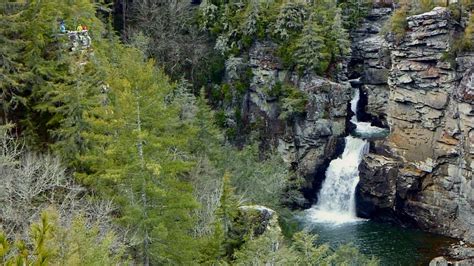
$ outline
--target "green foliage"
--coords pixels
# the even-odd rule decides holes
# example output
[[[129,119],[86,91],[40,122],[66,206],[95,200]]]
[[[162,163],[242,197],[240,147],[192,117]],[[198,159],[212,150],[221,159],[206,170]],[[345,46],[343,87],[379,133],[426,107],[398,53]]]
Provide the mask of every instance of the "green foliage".
[[[283,237],[276,227],[271,227],[265,231],[263,235],[249,240],[235,254],[235,265],[267,265],[271,264],[276,265],[296,265],[291,263],[292,261],[287,256],[286,247],[280,247],[283,241]]]
[[[30,234],[30,238],[31,244],[26,244],[26,240],[18,239],[14,245],[7,240],[4,234],[0,233],[0,260],[6,265],[112,265],[124,262],[120,248],[113,251],[112,247],[115,237],[111,232],[107,232],[105,236],[101,236],[97,227],[87,228],[83,216],[76,216],[73,220],[71,226],[63,226],[59,224],[59,218],[57,213],[52,210],[42,211],[40,219],[38,222],[31,225]]]
[[[121,223],[134,229],[130,232],[138,238],[137,246],[145,263],[149,261],[160,263],[174,261],[186,264],[196,257],[195,242],[188,233],[193,225],[192,211],[197,205],[192,195],[191,186],[178,177],[191,168],[191,162],[186,159],[190,141],[195,135],[196,131],[188,122],[179,120],[180,108],[172,103],[166,105],[165,98],[173,90],[163,73],[155,69],[153,61],[144,62],[141,53],[134,49],[117,46],[113,50],[114,55],[111,59],[106,81],[110,86],[109,98],[112,104],[105,106],[100,106],[89,113],[88,121],[91,126],[91,131],[82,135],[94,144],[82,159],[88,170],[79,176],[84,182],[93,186],[115,200],[122,208]]]
[[[301,91],[297,88],[291,85],[287,84],[283,88],[283,97],[280,102],[281,108],[280,118],[285,119],[291,119],[294,117],[305,113],[306,106],[308,102],[307,94]]]
[[[353,29],[357,27],[361,22],[363,18],[365,18],[372,6],[373,1],[369,0],[343,0],[338,2],[339,6],[342,10],[343,18],[343,23],[347,29]]]
[[[305,24],[306,17],[308,16],[308,8],[306,3],[302,1],[295,2],[288,2],[282,6],[276,20],[274,27],[273,34],[279,38],[285,40],[289,39],[293,32],[297,32],[303,28]]]
[[[324,34],[324,28],[320,25],[316,19],[315,19],[305,25],[302,36],[297,40],[294,55],[296,64],[300,71],[304,71],[306,69],[313,69],[320,73],[324,71],[328,66],[328,60],[329,54],[327,54],[323,36]]]
[[[302,265],[306,266],[317,265],[379,265],[379,261],[375,258],[370,259],[360,253],[351,246],[341,246],[334,251],[326,245],[316,245],[317,236],[304,232],[299,232],[294,235],[292,243],[289,246],[284,243],[280,232],[274,228],[270,228],[262,235],[246,242],[240,250],[235,255],[236,258],[235,265],[265,265],[269,263],[276,265]]]
[[[461,40],[462,44],[462,49],[465,51],[473,51],[474,49],[474,12],[471,12],[467,26],[465,29],[464,34]]]
[[[22,126],[30,142],[38,145],[47,142],[56,142],[56,150],[73,166],[75,162],[74,154],[85,149],[85,144],[79,135],[81,131],[86,129],[83,118],[85,110],[98,102],[89,96],[97,93],[99,89],[98,83],[101,72],[95,62],[89,62],[87,54],[67,54],[66,49],[68,38],[58,34],[58,19],[64,19],[69,28],[74,27],[76,23],[84,23],[90,27],[92,36],[100,36],[104,28],[102,24],[94,15],[96,5],[88,1],[76,1],[69,3],[58,0],[51,1],[32,1],[19,13],[6,16],[2,14],[2,19],[12,27],[1,31],[1,40],[10,45],[2,46],[6,49],[1,51],[6,73],[0,74],[9,77],[0,83],[4,105],[3,120],[11,120]]]
[[[237,194],[242,195],[245,200],[253,204],[258,204],[277,209],[281,208],[280,199],[289,178],[289,172],[284,164],[278,154],[270,154],[266,160],[259,160],[259,155],[257,147],[251,146],[239,152],[235,152],[229,149],[224,158],[226,158],[225,167],[232,174],[232,183],[236,190]]]
[[[360,11],[355,14],[343,15],[335,1],[322,0],[313,2],[301,1],[251,1],[240,4],[233,3],[223,4],[213,4],[209,1],[202,4],[201,18],[203,27],[213,33],[216,39],[215,49],[223,55],[230,57],[248,49],[255,40],[269,38],[278,44],[278,54],[287,68],[296,67],[301,70],[313,70],[322,75],[330,65],[340,60],[342,56],[348,55],[350,46],[348,34],[343,24],[350,15],[354,25],[364,16],[363,7],[359,7]],[[350,5],[355,5],[354,1],[344,1],[339,4],[347,11]],[[212,9],[212,15],[206,16]]]
[[[280,157],[274,154],[263,160],[256,147],[245,148],[241,151],[223,145],[223,138],[216,124],[226,124],[225,112],[212,113],[203,97],[195,97],[188,83],[172,84],[156,66],[157,62],[147,59],[143,52],[158,58],[175,80],[181,78],[182,71],[195,84],[218,82],[222,79],[225,57],[249,48],[255,38],[266,38],[276,34],[280,46],[287,44],[286,58],[290,63],[297,50],[304,59],[304,53],[323,55],[316,70],[322,72],[347,52],[341,17],[333,4],[318,8],[307,2],[253,1],[242,4],[225,1],[207,1],[209,8],[203,11],[202,26],[221,41],[223,55],[211,55],[201,46],[190,54],[182,46],[170,48],[168,40],[158,47],[152,47],[156,40],[202,37],[194,27],[182,26],[177,22],[147,25],[142,34],[136,34],[129,45],[123,45],[96,15],[99,6],[88,1],[35,0],[8,10],[2,8],[0,36],[0,80],[2,112],[1,122],[16,121],[31,147],[55,152],[67,162],[68,170],[88,188],[84,194],[94,194],[116,203],[115,220],[129,242],[127,253],[134,259],[134,263],[191,265],[197,262],[205,264],[245,263],[252,259],[269,262],[280,251],[275,248],[265,251],[283,238],[278,230],[269,231],[265,238],[254,236],[248,221],[240,217],[238,208],[242,200],[281,209],[281,196],[288,186],[289,172]],[[71,225],[61,225],[54,214],[45,213],[40,222],[31,227],[31,242],[24,240],[13,244],[0,233],[0,259],[6,264],[110,265],[124,263],[121,250],[113,246],[114,235],[102,231],[95,225],[89,225],[82,216],[75,217]],[[70,53],[67,49],[67,38],[57,34],[58,19],[64,19],[69,29],[79,23],[88,25],[93,39],[93,51]],[[272,88],[272,94],[282,98],[282,113],[288,118],[303,113],[307,100],[305,94],[290,86],[280,84]],[[251,71],[243,71],[233,83],[211,92],[212,98],[232,100],[247,91],[252,75]],[[310,40],[302,40],[304,28],[309,18],[326,30],[313,33],[322,40],[319,50],[309,50]],[[213,58],[210,64],[200,69],[200,53]],[[146,18],[155,18],[155,10],[142,9]],[[171,31],[159,31],[163,25],[170,25]],[[240,118],[240,107],[235,107],[234,116]],[[307,67],[313,68],[316,64],[308,60]],[[166,6],[167,16],[175,11]],[[10,158],[6,163],[17,164],[16,160]],[[280,256],[283,263],[293,261]],[[161,22],[168,20],[159,12]],[[184,20],[188,26],[195,20]],[[296,37],[284,41],[286,35]],[[297,251],[282,248],[291,254]],[[240,131],[235,130],[230,134],[239,135]]]
[[[396,40],[397,41],[401,41],[405,35],[408,24],[407,22],[408,10],[406,6],[402,6],[402,7],[394,11],[389,21],[390,29],[392,33],[393,33]]]

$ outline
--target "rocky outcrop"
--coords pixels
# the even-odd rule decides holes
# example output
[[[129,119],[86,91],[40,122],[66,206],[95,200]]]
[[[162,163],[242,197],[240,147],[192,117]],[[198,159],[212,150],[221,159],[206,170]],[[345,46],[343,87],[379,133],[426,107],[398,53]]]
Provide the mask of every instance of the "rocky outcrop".
[[[446,266],[450,265],[459,266],[469,266],[474,265],[474,247],[468,245],[462,241],[458,244],[455,244],[450,247],[449,253],[444,256],[437,257],[432,260],[429,265],[432,266]]]
[[[370,218],[379,213],[390,214],[394,218],[414,225],[428,231],[474,241],[474,185],[473,181],[474,153],[474,121],[473,86],[474,54],[466,54],[456,59],[459,64],[454,64],[445,58],[450,49],[450,43],[457,29],[446,8],[437,7],[433,11],[409,17],[407,34],[401,42],[391,46],[391,66],[388,82],[390,89],[386,110],[387,120],[391,129],[391,133],[386,143],[388,154],[370,154],[361,165],[361,180],[358,191],[360,207],[367,207],[360,213]]]
[[[313,175],[322,164],[336,153],[337,139],[345,134],[347,111],[347,103],[350,98],[350,94],[352,90],[350,86],[338,84],[310,74],[300,78],[293,76],[291,82],[307,95],[308,99],[308,104],[306,105],[304,117],[297,117],[286,127],[283,135],[278,138],[278,150],[282,155],[284,161],[291,165],[298,165],[298,170],[305,175]]]
[[[253,235],[256,236],[262,235],[265,231],[270,230],[276,230],[281,233],[281,228],[279,227],[278,220],[278,216],[275,211],[264,206],[256,205],[252,205],[248,206],[239,206],[240,217],[239,215],[240,222],[249,225],[248,228],[253,228]]]
[[[87,30],[82,30],[84,31],[69,31],[68,30],[67,35],[69,39],[69,43],[71,51],[85,50],[89,48],[91,44],[91,39]]]

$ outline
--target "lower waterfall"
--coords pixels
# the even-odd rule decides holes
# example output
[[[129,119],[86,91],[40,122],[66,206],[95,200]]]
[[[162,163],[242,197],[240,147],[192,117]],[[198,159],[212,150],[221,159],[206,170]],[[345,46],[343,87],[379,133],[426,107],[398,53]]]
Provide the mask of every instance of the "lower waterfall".
[[[359,172],[358,167],[361,162],[364,155],[368,153],[369,143],[361,137],[383,133],[386,129],[371,126],[369,122],[359,122],[356,115],[357,107],[360,97],[359,91],[357,88],[351,101],[351,109],[354,114],[350,121],[357,126],[353,134],[359,137],[349,136],[345,137],[345,147],[342,155],[338,158],[332,160],[325,174],[325,179],[320,190],[317,204],[308,210],[308,214],[310,219],[315,222],[330,223],[337,224],[362,220],[356,216],[355,201],[355,190],[359,180]]]

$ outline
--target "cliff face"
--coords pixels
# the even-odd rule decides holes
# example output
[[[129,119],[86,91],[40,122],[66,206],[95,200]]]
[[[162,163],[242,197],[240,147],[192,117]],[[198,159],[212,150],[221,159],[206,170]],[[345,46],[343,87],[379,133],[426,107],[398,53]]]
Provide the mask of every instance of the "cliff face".
[[[387,112],[387,104],[389,92],[388,78],[391,65],[389,44],[380,33],[384,24],[391,14],[392,8],[373,8],[361,25],[351,33],[352,43],[352,56],[349,65],[349,75],[353,78],[361,78],[362,86],[361,85],[362,96],[361,100],[365,105],[364,111],[369,116],[364,119],[370,119],[380,126],[387,126],[386,116]]]
[[[361,215],[374,218],[395,220],[404,223],[409,223],[429,231],[474,241],[474,187],[472,172],[474,162],[474,54],[463,54],[451,62],[445,58],[456,32],[455,24],[446,8],[436,8],[431,12],[409,17],[407,34],[400,43],[390,45],[390,65],[388,83],[389,91],[385,108],[376,109],[386,113],[387,121],[391,129],[391,134],[386,141],[377,142],[372,144],[372,153],[366,157],[360,167],[361,173],[361,181],[358,187],[358,210]],[[369,92],[369,110],[381,100]]]
[[[306,178],[306,183],[301,187],[306,197],[311,201],[316,195],[315,189],[320,185],[324,177],[324,165],[337,155],[337,147],[344,142],[340,137],[345,134],[348,105],[352,90],[348,82],[337,83],[308,72],[301,76],[284,68],[280,60],[276,55],[277,45],[269,41],[255,42],[248,53],[240,58],[232,58],[227,61],[226,80],[230,82],[237,77],[239,72],[251,71],[252,77],[249,87],[242,98],[241,107],[242,120],[247,125],[258,125],[257,131],[261,132],[260,142],[261,147],[277,149],[288,166]],[[272,93],[275,88],[288,85],[303,93],[306,103],[303,111],[290,117],[282,117],[283,107],[282,99]],[[309,202],[302,201],[289,203],[301,206],[308,206]],[[230,66],[235,66],[236,71],[232,71]],[[230,113],[234,108],[228,108]]]
[[[324,176],[324,171],[318,173],[337,153],[337,144],[342,140],[338,138],[345,134],[345,129],[347,113],[347,104],[351,96],[351,88],[349,83],[336,83],[310,73],[300,76],[284,69],[275,55],[276,47],[270,42],[257,42],[250,51],[249,56],[250,67],[254,76],[250,86],[245,96],[244,113],[247,121],[265,121],[267,135],[282,157],[287,164],[306,178],[307,182],[302,186],[307,198],[316,197],[315,189],[322,183]],[[307,99],[303,114],[297,115],[290,119],[281,119],[281,102],[268,94],[268,89],[274,87],[278,83],[287,83],[291,84],[304,94]]]

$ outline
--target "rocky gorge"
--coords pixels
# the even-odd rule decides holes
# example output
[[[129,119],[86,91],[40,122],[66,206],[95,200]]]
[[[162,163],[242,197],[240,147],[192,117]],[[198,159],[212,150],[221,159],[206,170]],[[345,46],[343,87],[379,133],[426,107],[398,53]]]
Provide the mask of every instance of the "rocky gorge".
[[[348,105],[353,91],[350,80],[357,79],[362,95],[357,117],[378,126],[391,129],[388,138],[371,140],[369,153],[364,157],[360,166],[360,182],[356,190],[357,214],[361,217],[418,228],[430,232],[460,239],[468,246],[474,242],[474,184],[473,180],[474,154],[474,53],[453,53],[453,42],[465,25],[451,16],[448,8],[438,7],[429,12],[407,17],[408,26],[406,34],[401,40],[395,40],[390,34],[384,33],[383,27],[393,11],[392,7],[375,6],[357,29],[351,31],[352,45],[352,55],[340,72],[331,80],[320,77],[310,72],[299,75],[285,69],[275,52],[275,44],[270,41],[255,42],[250,50],[245,67],[251,69],[253,77],[242,101],[242,113],[245,121],[264,121],[266,145],[275,147],[289,166],[304,176],[306,181],[301,188],[307,201],[293,202],[295,206],[306,207],[317,200],[317,193],[324,179],[324,173],[330,161],[342,153],[343,137],[348,134],[350,125],[347,118],[352,115]],[[307,96],[304,114],[282,120],[279,100],[269,94],[268,90],[280,83],[290,83]],[[454,258],[464,259],[473,257],[472,250],[463,246],[462,255],[451,254]]]

